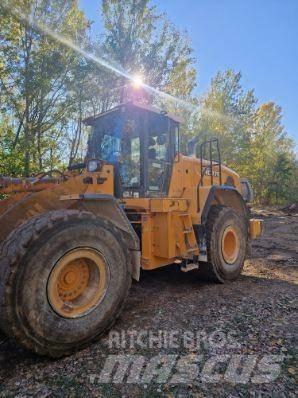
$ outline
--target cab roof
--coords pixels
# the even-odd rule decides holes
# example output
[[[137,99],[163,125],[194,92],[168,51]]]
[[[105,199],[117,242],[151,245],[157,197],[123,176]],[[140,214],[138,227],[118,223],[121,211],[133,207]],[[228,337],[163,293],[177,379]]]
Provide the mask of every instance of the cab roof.
[[[166,111],[161,110],[154,106],[137,102],[131,101],[132,102],[128,102],[120,104],[105,112],[92,116],[85,118],[83,121],[85,124],[90,126],[94,124],[94,122],[103,116],[121,110],[122,107],[129,107],[136,108],[157,114],[164,115],[170,119],[177,123],[183,123],[183,119],[175,115],[167,113]]]

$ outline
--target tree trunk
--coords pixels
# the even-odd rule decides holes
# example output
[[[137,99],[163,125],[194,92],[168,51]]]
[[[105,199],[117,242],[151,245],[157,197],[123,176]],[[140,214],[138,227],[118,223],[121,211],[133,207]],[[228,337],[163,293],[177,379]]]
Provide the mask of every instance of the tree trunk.
[[[29,76],[30,71],[30,67],[29,62],[30,64],[31,47],[32,39],[29,31],[30,27],[25,27],[25,35],[23,44],[24,46],[24,76],[25,84],[24,82],[25,115],[24,138],[24,173],[27,178],[30,174],[30,158],[31,142],[30,119],[30,74]]]

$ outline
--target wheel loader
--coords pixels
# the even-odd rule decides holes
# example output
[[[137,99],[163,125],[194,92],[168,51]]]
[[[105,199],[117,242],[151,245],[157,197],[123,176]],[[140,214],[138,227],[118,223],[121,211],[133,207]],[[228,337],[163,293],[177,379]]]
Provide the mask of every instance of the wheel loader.
[[[141,270],[151,270],[168,265],[178,267],[184,272],[192,272],[194,278],[200,275],[222,283],[235,280],[241,273],[250,241],[262,233],[262,221],[251,218],[247,204],[252,194],[248,181],[240,179],[237,173],[222,164],[217,140],[213,139],[199,144],[196,138],[188,141],[188,156],[180,152],[180,118],[153,107],[135,102],[127,102],[99,115],[87,118],[84,122],[91,127],[85,163],[71,165],[65,172],[52,171],[29,178],[0,177],[0,192],[4,197],[0,204],[0,328],[20,346],[42,355],[61,357],[87,345],[96,339],[113,324],[119,315],[129,291],[132,279],[139,280]]]

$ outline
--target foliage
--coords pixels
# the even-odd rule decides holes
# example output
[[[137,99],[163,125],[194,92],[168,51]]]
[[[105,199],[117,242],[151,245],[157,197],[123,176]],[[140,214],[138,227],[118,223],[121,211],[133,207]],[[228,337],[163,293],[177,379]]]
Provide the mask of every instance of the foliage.
[[[14,143],[15,135],[12,127],[8,119],[9,118],[5,118],[0,121],[0,157],[1,173],[6,175],[15,176],[22,174],[23,170],[22,154],[21,147],[14,147]]]
[[[280,202],[297,199],[298,168],[294,152],[294,144],[288,137],[282,124],[282,109],[272,101],[259,105],[253,90],[244,90],[241,83],[241,73],[230,70],[218,72],[212,80],[209,89],[203,98],[197,98],[193,95],[197,80],[192,49],[186,34],[178,31],[176,27],[147,0],[102,0],[101,7],[103,33],[95,39],[89,33],[90,23],[79,9],[77,0],[2,0],[0,7],[0,173],[13,176],[27,175],[41,171],[65,166],[83,159],[88,135],[83,119],[87,116],[105,111],[130,96],[128,75],[140,74],[149,86],[178,98],[190,105],[181,107],[181,101],[168,102],[166,96],[159,97],[154,90],[146,90],[146,100],[154,103],[169,111],[178,112],[187,121],[182,130],[182,149],[186,150],[187,139],[199,134],[199,143],[210,137],[217,137],[220,141],[222,160],[229,166],[251,181],[258,202]],[[42,26],[49,28],[65,39],[96,55],[112,66],[123,72],[121,76],[83,57],[67,46],[54,39],[43,30]]]
[[[129,0],[122,2],[115,0],[102,0],[102,13],[105,30],[104,42],[102,48],[108,60],[127,72],[145,77],[146,83],[154,88],[165,91],[170,94],[184,98],[188,97],[196,84],[196,74],[193,64],[192,50],[186,36],[181,34],[165,17],[165,15],[159,14],[154,6],[150,6],[150,0]],[[125,79],[119,78],[119,86],[126,84]],[[120,100],[123,99],[123,91],[120,95]]]
[[[297,165],[293,151],[294,144],[288,137],[281,123],[281,108],[271,101],[257,106],[257,100],[252,90],[245,91],[241,85],[241,73],[228,70],[224,72],[218,72],[212,81],[209,89],[201,103],[201,108],[193,123],[191,130],[188,135],[199,134],[201,143],[208,138],[215,137],[219,139],[223,162],[243,176],[247,177],[252,184],[257,201],[269,203],[273,201],[282,202],[286,200],[294,200],[295,194],[292,190]],[[284,172],[284,179],[281,178]]]
[[[15,136],[13,144],[13,148],[22,141],[23,152],[24,156],[23,161],[24,174],[28,175],[36,166],[40,171],[50,162],[51,152],[53,145],[48,146],[50,141],[56,142],[62,124],[67,123],[68,111],[73,104],[74,99],[70,96],[69,88],[73,81],[73,69],[77,62],[77,55],[71,50],[66,48],[50,38],[34,25],[33,18],[43,25],[49,27],[54,26],[56,31],[68,37],[72,37],[82,34],[86,26],[85,18],[77,8],[76,1],[70,0],[65,1],[59,0],[48,1],[44,0],[33,2],[25,0],[5,1],[1,4],[1,36],[0,43],[1,47],[0,56],[2,60],[0,75],[2,113],[7,112],[14,118]]]
[[[284,201],[285,199],[294,202],[298,202],[298,162],[292,157],[290,157],[288,153],[280,153],[275,160],[275,163],[272,172],[272,178],[268,185],[268,202],[272,202],[279,203]]]

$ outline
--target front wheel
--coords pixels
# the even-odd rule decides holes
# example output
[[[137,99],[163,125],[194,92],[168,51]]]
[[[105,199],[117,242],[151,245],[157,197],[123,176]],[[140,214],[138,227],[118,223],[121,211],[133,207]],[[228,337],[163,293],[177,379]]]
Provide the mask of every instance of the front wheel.
[[[111,326],[119,314],[129,289],[131,281],[125,248],[121,243],[121,234],[111,223],[95,217],[91,213],[72,210],[63,210],[50,212],[29,220],[14,231],[0,247],[1,258],[0,263],[1,276],[0,293],[0,316],[1,328],[19,344],[40,354],[55,357],[63,356],[90,343]]]
[[[200,267],[200,272],[203,277],[221,282],[232,281],[238,278],[243,268],[246,252],[248,235],[247,224],[245,218],[240,216],[231,208],[219,205],[217,206],[212,206],[209,213],[207,223],[207,249],[208,263],[202,263]]]

